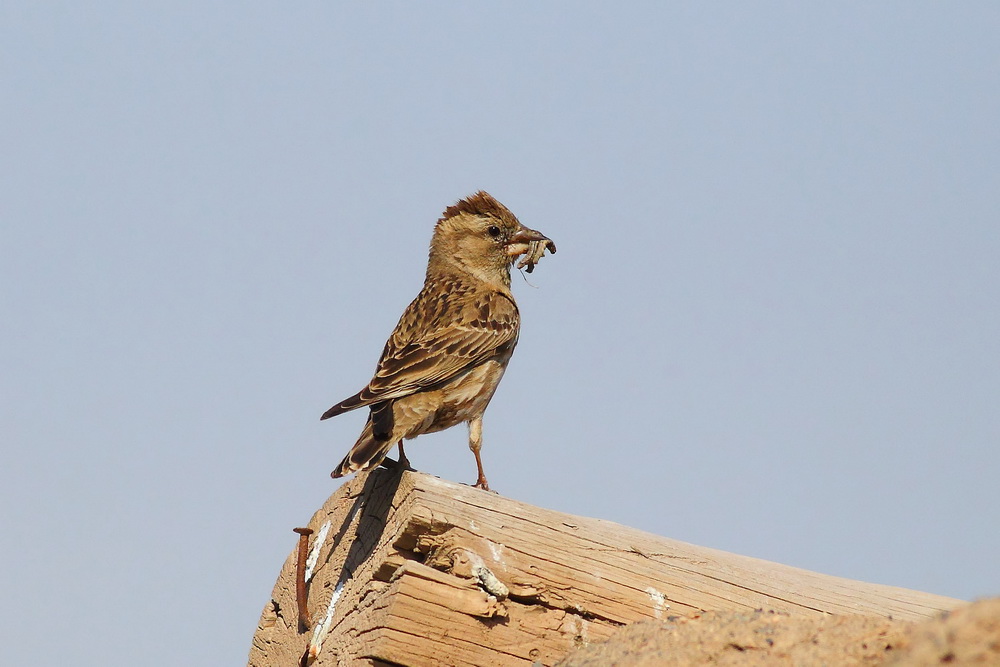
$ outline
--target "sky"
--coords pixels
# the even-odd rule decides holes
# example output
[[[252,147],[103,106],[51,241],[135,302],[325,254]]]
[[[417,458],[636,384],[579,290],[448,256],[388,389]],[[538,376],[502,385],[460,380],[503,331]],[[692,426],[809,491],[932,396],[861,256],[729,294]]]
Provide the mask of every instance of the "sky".
[[[8,601],[0,612],[0,659],[4,664],[145,665],[241,664],[294,534],[341,484],[328,476],[364,425],[360,411],[320,423],[321,412],[364,386],[399,315],[421,287],[432,226],[447,205],[484,188],[559,245],[526,280],[512,276],[523,320],[519,347],[485,418],[483,458],[491,485],[506,497],[573,514],[607,519],[671,538],[844,577],[969,599],[1000,594],[1000,219],[1000,5],[991,2],[691,3],[198,3],[168,3],[7,3],[0,11],[0,473],[2,587]],[[460,483],[476,480],[464,427],[411,442],[406,451],[416,468]]]

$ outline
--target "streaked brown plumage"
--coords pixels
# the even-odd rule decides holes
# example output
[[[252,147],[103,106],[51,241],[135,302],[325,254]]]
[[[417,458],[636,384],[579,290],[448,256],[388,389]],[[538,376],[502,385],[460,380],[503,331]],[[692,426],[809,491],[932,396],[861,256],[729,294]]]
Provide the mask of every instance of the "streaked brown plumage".
[[[384,349],[373,378],[363,390],[328,409],[321,420],[361,407],[369,407],[370,414],[360,438],[331,476],[336,478],[378,465],[394,445],[399,445],[401,461],[406,462],[401,442],[421,434],[439,431],[466,421],[469,425],[469,445],[475,455],[478,471],[477,487],[489,489],[481,462],[482,416],[497,387],[517,342],[520,325],[519,313],[510,288],[510,266],[517,257],[527,251],[530,242],[542,242],[554,254],[556,246],[544,235],[524,227],[506,207],[482,190],[446,209],[434,229],[424,287],[404,312]]]

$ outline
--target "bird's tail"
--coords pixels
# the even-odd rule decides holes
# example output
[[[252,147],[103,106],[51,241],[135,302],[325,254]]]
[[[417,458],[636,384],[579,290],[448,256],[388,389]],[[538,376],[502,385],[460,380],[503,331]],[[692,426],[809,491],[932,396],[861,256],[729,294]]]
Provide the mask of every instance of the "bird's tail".
[[[334,478],[339,478],[355,472],[369,469],[379,465],[396,443],[395,439],[389,438],[384,440],[376,439],[373,433],[373,424],[370,416],[358,440],[344,459],[330,475]]]
[[[321,417],[322,421],[338,415],[355,409],[367,404],[362,397],[362,391],[344,400],[328,409]]]

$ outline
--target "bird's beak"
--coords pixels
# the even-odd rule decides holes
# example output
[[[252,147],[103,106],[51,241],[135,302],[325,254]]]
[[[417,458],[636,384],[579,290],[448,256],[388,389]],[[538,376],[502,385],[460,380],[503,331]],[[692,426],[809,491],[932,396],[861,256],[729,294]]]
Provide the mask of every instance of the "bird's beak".
[[[553,241],[539,232],[521,225],[519,229],[510,237],[507,243],[507,254],[512,257],[516,257],[529,251],[529,244],[535,242],[542,242],[547,249],[552,253],[556,253],[556,248]]]

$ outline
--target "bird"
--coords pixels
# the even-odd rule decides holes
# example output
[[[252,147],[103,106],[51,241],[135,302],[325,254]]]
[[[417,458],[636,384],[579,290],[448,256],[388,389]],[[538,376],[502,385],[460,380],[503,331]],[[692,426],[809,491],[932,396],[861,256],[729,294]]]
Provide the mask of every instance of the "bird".
[[[478,475],[474,487],[490,490],[481,459],[483,414],[492,399],[518,341],[521,317],[511,290],[511,266],[521,254],[532,264],[547,251],[556,253],[555,243],[542,233],[524,226],[508,208],[482,189],[446,208],[434,227],[423,288],[404,311],[384,347],[372,379],[363,389],[324,412],[321,421],[366,406],[370,413],[360,437],[331,475],[334,479],[372,468],[382,463],[394,445],[399,447],[399,465],[409,468],[402,441],[467,422],[470,447],[475,457]]]

